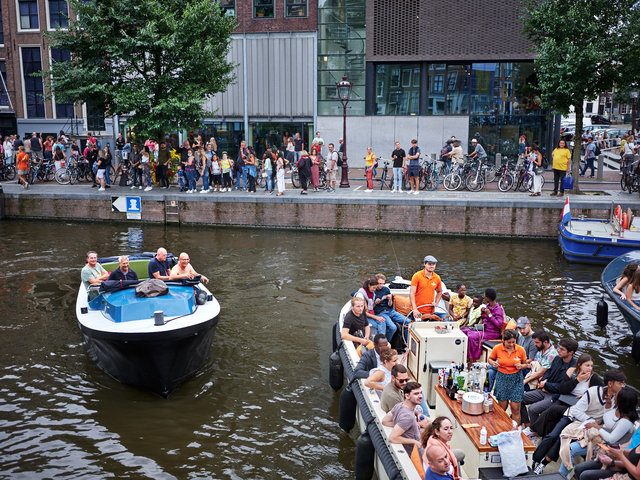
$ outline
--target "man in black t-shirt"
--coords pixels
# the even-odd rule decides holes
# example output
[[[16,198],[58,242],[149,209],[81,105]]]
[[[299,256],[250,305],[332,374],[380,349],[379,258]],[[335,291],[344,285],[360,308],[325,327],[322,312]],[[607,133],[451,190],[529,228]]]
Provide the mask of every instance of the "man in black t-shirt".
[[[365,312],[365,307],[364,300],[360,297],[355,296],[351,298],[351,310],[345,315],[341,332],[341,338],[344,340],[350,340],[356,343],[360,343],[366,346],[369,342],[370,329]]]
[[[119,263],[119,267],[110,273],[108,280],[138,280],[138,277],[135,271],[131,270],[129,267],[129,257],[125,255],[118,258]]]
[[[400,192],[402,185],[402,175],[405,168],[406,154],[404,150],[400,146],[400,142],[396,140],[395,145],[395,149],[392,154],[393,164],[393,175],[394,173],[393,181],[393,185],[392,192]]]
[[[170,263],[167,259],[167,250],[161,247],[157,251],[156,257],[149,261],[148,268],[148,276],[151,280],[154,278],[164,280],[169,280],[171,273],[170,274],[171,267]]]

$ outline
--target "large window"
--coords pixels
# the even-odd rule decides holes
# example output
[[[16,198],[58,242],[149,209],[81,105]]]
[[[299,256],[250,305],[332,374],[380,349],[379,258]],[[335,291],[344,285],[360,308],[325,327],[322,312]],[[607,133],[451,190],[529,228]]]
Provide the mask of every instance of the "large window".
[[[1,3],[0,5],[0,45],[4,45],[4,38],[3,27],[2,16],[2,12]]]
[[[469,86],[468,65],[448,65],[445,83],[446,93],[446,113],[449,115],[461,114],[466,115],[469,111]]]
[[[73,118],[74,114],[74,109],[72,103],[66,103],[60,99],[56,98],[55,108],[56,110],[56,118]],[[52,63],[57,62],[69,62],[71,58],[68,50],[53,48],[51,50],[51,59]]]
[[[6,62],[3,58],[0,62],[0,73],[2,77],[3,82],[0,83],[0,107],[8,107],[10,106],[9,102],[8,93],[6,89],[7,82],[6,67]]]
[[[253,0],[253,18],[275,18],[275,13],[274,0]]]
[[[18,0],[19,14],[19,26],[21,30],[39,29],[38,12],[38,7],[37,0]]]
[[[41,52],[39,47],[21,47],[22,57],[22,68],[27,118],[41,118],[45,117],[45,111],[43,95],[43,81],[41,77],[31,76],[31,74],[42,71],[41,58]]]
[[[366,53],[365,28],[366,0],[323,0],[319,2],[318,29],[318,115],[342,115],[342,107],[337,95],[336,83],[346,75],[348,80],[354,83],[348,108],[349,115],[363,115],[365,111],[365,57]]]
[[[219,3],[221,10],[230,16],[235,16],[236,14],[236,9],[235,0],[219,0]]]
[[[421,69],[419,64],[377,64],[376,69],[376,115],[415,115],[419,114],[420,85]]]
[[[445,112],[445,80],[447,67],[446,64],[431,64],[428,68],[428,81],[427,104],[427,114],[432,115],[443,115]]]
[[[68,6],[66,0],[48,0],[49,20],[49,28],[53,29],[60,28],[68,28]]]
[[[285,0],[285,17],[305,17],[308,15],[307,8],[307,0]]]

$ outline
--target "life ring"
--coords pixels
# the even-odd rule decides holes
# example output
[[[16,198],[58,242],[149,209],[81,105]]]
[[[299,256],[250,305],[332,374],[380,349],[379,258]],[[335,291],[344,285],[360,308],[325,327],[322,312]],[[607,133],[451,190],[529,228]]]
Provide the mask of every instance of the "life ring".
[[[622,216],[621,227],[623,230],[628,228],[628,218],[627,213],[622,213]]]

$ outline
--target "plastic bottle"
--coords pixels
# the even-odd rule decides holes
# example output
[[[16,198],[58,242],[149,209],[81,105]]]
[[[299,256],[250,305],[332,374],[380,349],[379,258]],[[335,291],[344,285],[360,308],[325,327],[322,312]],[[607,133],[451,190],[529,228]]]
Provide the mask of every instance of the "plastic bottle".
[[[415,413],[417,413],[417,418],[418,422],[424,420],[425,416],[423,413],[423,409],[422,409],[421,405],[417,405],[414,410]]]
[[[483,426],[481,430],[480,435],[479,441],[481,445],[486,445],[487,441],[487,431],[485,426]]]

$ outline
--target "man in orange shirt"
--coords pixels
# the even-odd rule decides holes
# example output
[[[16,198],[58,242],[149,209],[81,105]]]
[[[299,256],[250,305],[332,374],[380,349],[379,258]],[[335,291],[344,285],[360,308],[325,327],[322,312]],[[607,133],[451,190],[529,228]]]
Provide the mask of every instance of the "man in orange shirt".
[[[17,173],[19,177],[19,182],[21,181],[24,189],[28,189],[29,184],[26,178],[29,172],[29,156],[24,150],[24,146],[19,146],[19,150],[16,158],[17,162]]]
[[[434,315],[435,307],[439,303],[442,296],[442,286],[440,277],[435,272],[437,259],[431,255],[424,257],[424,269],[414,274],[412,278],[410,290],[410,298],[412,309],[412,313],[414,320],[420,320],[423,314]],[[446,312],[442,315],[446,316]]]

